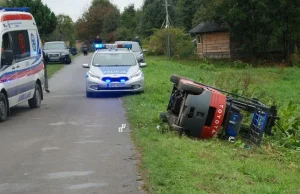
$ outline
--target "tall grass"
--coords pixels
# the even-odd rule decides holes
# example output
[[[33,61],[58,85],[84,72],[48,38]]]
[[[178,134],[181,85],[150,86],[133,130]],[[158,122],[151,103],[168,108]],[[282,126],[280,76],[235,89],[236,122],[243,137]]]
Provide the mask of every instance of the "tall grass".
[[[242,141],[238,141],[234,144],[216,139],[199,141],[190,139],[184,137],[180,139],[175,132],[162,133],[156,126],[164,127],[159,120],[159,114],[166,110],[172,85],[169,79],[172,74],[176,74],[188,77],[207,84],[243,94],[248,96],[259,97],[264,102],[270,105],[276,102],[281,110],[287,109],[290,101],[294,104],[299,103],[298,97],[300,93],[299,84],[300,69],[294,68],[252,68],[244,65],[239,66],[220,64],[215,65],[208,62],[190,61],[177,61],[159,57],[148,57],[148,67],[144,68],[146,84],[145,94],[125,97],[125,105],[133,132],[133,139],[142,152],[142,169],[148,179],[146,188],[152,193],[168,193],[176,194],[187,193],[191,194],[196,193],[300,193],[300,178],[299,153],[293,151],[279,150],[277,146],[276,136],[265,140],[261,148],[244,149]],[[294,122],[284,117],[286,113],[280,111],[283,123]],[[297,114],[296,110],[293,114]]]

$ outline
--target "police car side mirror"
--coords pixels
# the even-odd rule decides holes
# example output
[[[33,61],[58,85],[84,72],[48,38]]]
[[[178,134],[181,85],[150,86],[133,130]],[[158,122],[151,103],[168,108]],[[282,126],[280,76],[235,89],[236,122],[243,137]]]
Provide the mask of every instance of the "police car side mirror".
[[[146,67],[147,65],[147,63],[139,63],[139,66],[142,67]]]
[[[89,64],[83,64],[82,67],[85,68],[89,68]]]
[[[143,49],[143,52],[147,52],[147,49]]]
[[[11,65],[14,59],[13,52],[10,50],[6,50],[5,53],[5,57],[6,65]]]

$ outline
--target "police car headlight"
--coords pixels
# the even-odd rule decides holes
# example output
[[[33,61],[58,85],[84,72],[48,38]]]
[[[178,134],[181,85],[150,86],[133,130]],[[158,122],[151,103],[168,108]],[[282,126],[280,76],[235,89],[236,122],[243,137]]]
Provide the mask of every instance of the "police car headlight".
[[[132,75],[131,78],[133,78],[141,76],[143,74],[141,70],[139,70],[139,71]]]
[[[96,79],[100,79],[100,76],[99,76],[95,74],[90,71],[88,72],[87,73],[88,76]]]
[[[66,53],[61,53],[61,56],[66,56],[68,54]]]

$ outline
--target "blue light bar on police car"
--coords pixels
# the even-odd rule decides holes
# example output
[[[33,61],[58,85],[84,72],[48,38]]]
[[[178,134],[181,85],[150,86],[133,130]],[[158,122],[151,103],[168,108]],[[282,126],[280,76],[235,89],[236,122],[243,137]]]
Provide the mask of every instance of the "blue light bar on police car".
[[[105,47],[105,45],[103,44],[95,44],[95,48],[98,49],[104,49]]]
[[[94,44],[95,49],[114,49],[123,48],[132,49],[132,44]]]
[[[29,12],[30,10],[30,8],[28,7],[0,7],[0,10],[7,11],[16,11],[25,12]]]

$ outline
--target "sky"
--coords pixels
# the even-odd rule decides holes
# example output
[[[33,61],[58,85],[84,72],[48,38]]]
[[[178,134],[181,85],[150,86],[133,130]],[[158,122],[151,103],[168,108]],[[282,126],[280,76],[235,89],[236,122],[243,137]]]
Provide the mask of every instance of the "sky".
[[[80,17],[85,9],[86,8],[91,4],[92,0],[42,0],[43,3],[48,5],[49,8],[56,14],[64,14],[68,15],[72,18],[74,22]],[[113,4],[117,5],[117,6],[121,11],[128,5],[133,3],[135,5],[135,9],[141,7],[144,1],[145,0],[110,0]]]

